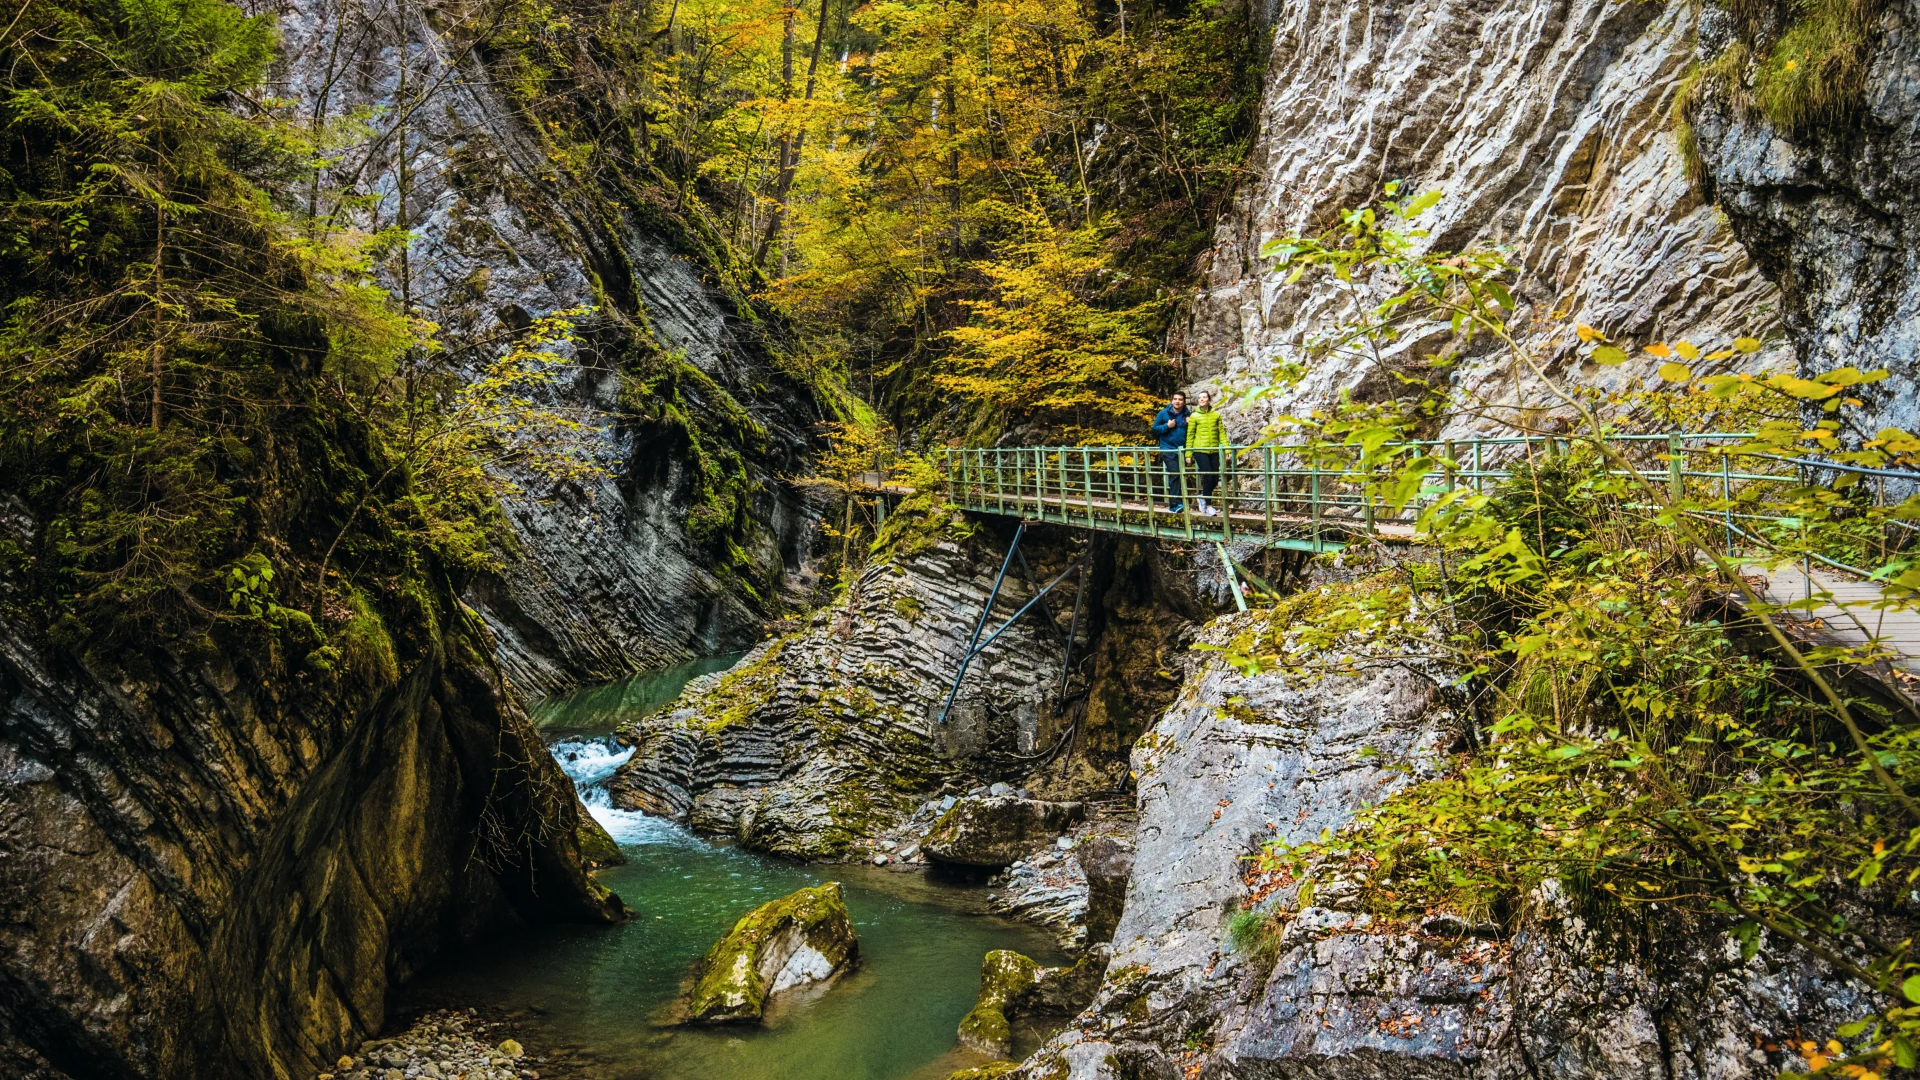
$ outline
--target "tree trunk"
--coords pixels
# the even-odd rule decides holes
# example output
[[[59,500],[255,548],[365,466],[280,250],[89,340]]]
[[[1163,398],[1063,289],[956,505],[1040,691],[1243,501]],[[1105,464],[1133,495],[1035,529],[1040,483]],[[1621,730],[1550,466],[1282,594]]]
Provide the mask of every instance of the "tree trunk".
[[[784,211],[804,142],[805,132],[803,128],[794,135],[790,149],[785,135],[782,139],[781,170],[776,181],[774,205],[768,225],[755,252],[755,262],[763,266],[767,253],[776,241],[784,223]],[[807,71],[807,77],[802,100],[809,103],[815,92],[817,69],[825,37],[830,0],[820,0],[820,8]],[[791,81],[791,49],[788,49],[788,74],[789,86]],[[788,32],[790,43],[793,23],[789,15]]]

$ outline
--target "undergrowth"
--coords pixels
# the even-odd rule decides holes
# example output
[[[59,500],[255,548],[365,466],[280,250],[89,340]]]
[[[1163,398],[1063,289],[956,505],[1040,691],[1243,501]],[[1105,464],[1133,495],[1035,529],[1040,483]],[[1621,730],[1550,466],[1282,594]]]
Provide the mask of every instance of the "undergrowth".
[[[1310,905],[1330,882],[1388,925],[1412,925],[1435,912],[1515,930],[1562,898],[1596,925],[1678,925],[1728,937],[1745,957],[1822,963],[1855,985],[1870,1004],[1823,1043],[1779,1031],[1807,1068],[1870,1080],[1920,1061],[1920,975],[1911,892],[1920,874],[1920,711],[1872,675],[1885,646],[1806,645],[1780,630],[1785,606],[1765,599],[1743,575],[1814,554],[1851,559],[1886,583],[1891,607],[1912,608],[1920,582],[1900,521],[1920,520],[1920,497],[1877,503],[1847,478],[1821,485],[1775,468],[1781,479],[1720,486],[1718,455],[1738,474],[1814,453],[1840,465],[1912,467],[1920,439],[1894,428],[1850,437],[1855,387],[1888,377],[1848,367],[1810,377],[1755,372],[1697,378],[1692,367],[1758,352],[1763,343],[1743,337],[1711,351],[1680,339],[1632,347],[1584,325],[1574,346],[1590,364],[1620,365],[1636,351],[1659,364],[1659,385],[1616,394],[1562,388],[1509,329],[1518,272],[1497,253],[1421,251],[1414,219],[1434,200],[1389,196],[1321,236],[1275,240],[1266,253],[1296,265],[1295,274],[1397,282],[1399,292],[1342,330],[1345,341],[1389,342],[1411,323],[1450,320],[1462,349],[1479,339],[1554,393],[1571,428],[1546,440],[1537,416],[1430,386],[1446,412],[1475,414],[1517,436],[1501,482],[1485,491],[1434,479],[1461,466],[1407,433],[1421,429],[1436,402],[1338,406],[1288,422],[1307,439],[1300,456],[1345,464],[1347,480],[1393,508],[1418,503],[1428,576],[1409,565],[1293,598],[1227,647],[1228,661],[1247,671],[1282,670],[1294,679],[1346,674],[1370,652],[1435,673],[1462,702],[1464,737],[1437,774],[1360,811],[1350,827],[1298,844],[1271,843],[1260,857],[1260,872],[1294,884],[1276,919]],[[1754,432],[1675,478],[1666,455],[1613,438],[1634,428],[1605,416],[1648,416],[1657,424]],[[1728,549],[1718,532],[1731,517],[1777,524]],[[1248,949],[1273,928],[1242,912],[1228,932]]]

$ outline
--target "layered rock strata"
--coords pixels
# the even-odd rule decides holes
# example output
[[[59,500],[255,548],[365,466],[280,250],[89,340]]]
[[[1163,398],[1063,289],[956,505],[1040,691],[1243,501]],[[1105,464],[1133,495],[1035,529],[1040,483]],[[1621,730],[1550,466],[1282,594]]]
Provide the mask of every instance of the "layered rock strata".
[[[514,534],[504,573],[476,581],[468,598],[496,636],[498,663],[530,700],[586,681],[609,680],[750,643],[786,568],[798,565],[819,513],[783,478],[803,472],[819,407],[811,392],[781,372],[767,345],[780,331],[722,284],[710,244],[653,189],[654,176],[607,176],[601,185],[576,182],[479,58],[502,44],[467,41],[425,6],[398,4],[376,9],[358,0],[301,0],[282,10],[283,49],[271,90],[309,114],[374,118],[366,143],[342,148],[323,183],[369,198],[358,219],[370,230],[400,224],[413,234],[401,279],[385,284],[441,329],[451,353],[478,368],[534,320],[556,312],[582,312],[577,340],[557,346],[578,363],[546,403],[579,423],[580,456],[599,471],[557,482],[520,470],[503,506]],[[601,70],[584,39],[566,77],[617,85],[623,73]]]
[[[1043,724],[1045,700],[1058,681],[1062,645],[1055,630],[1031,615],[1010,626],[969,668],[946,724],[938,718],[993,582],[993,567],[950,541],[869,568],[841,600],[815,614],[805,628],[760,645],[733,670],[690,683],[677,706],[625,732],[637,750],[609,784],[614,804],[686,822],[702,832],[734,836],[749,847],[797,858],[842,858],[861,839],[877,837],[945,784],[968,784],[984,771],[1012,767],[1054,735]],[[1003,593],[994,625],[1014,613],[1020,601]]]
[[[96,672],[71,659],[54,659],[0,623],[0,1030],[8,1055],[42,1060],[48,1076],[113,1078],[313,1076],[383,1025],[386,992],[447,948],[481,934],[541,920],[612,921],[620,903],[585,875],[576,842],[577,801],[525,718],[469,638],[449,633],[362,708],[272,685],[217,656],[190,661],[156,654],[149,678]]]
[[[1211,654],[1196,663],[1181,698],[1136,750],[1140,811],[1135,860],[1105,979],[1093,1006],[1024,1065],[1019,1075],[1074,1080],[1167,1076],[1370,1078],[1402,1075],[1468,1077],[1770,1077],[1796,1062],[1773,1050],[1781,1033],[1830,1031],[1854,1001],[1852,990],[1803,958],[1771,969],[1763,957],[1744,962],[1731,939],[1707,933],[1661,943],[1656,964],[1602,937],[1551,887],[1534,899],[1535,916],[1512,937],[1441,916],[1417,926],[1377,926],[1337,887],[1324,888],[1286,923],[1271,965],[1228,944],[1228,918],[1250,900],[1245,857],[1271,838],[1297,843],[1348,823],[1357,809],[1441,770],[1459,726],[1440,689],[1448,674],[1412,640],[1353,653],[1352,673],[1313,678],[1278,671],[1247,676]],[[1222,647],[1259,614],[1220,619],[1202,642]]]
[[[1499,245],[1520,268],[1518,335],[1559,381],[1618,390],[1653,374],[1649,363],[1600,369],[1575,356],[1574,325],[1585,322],[1627,343],[1687,339],[1703,344],[1779,333],[1781,300],[1719,213],[1690,186],[1669,116],[1677,89],[1692,66],[1699,8],[1684,4],[1627,4],[1598,0],[1545,5],[1528,0],[1418,0],[1344,5],[1278,0],[1258,138],[1249,163],[1253,176],[1220,229],[1185,339],[1191,373],[1237,390],[1275,383],[1284,364],[1306,362],[1310,341],[1390,295],[1390,280],[1286,284],[1290,269],[1258,254],[1268,239],[1317,233],[1338,223],[1337,212],[1380,196],[1386,180],[1405,179],[1407,192],[1442,191],[1446,197],[1419,222],[1432,236],[1414,241],[1416,250]],[[1229,423],[1242,439],[1278,415],[1329,402],[1343,389],[1377,401],[1397,388],[1379,362],[1348,351],[1316,363],[1292,389],[1229,409]],[[1558,407],[1557,398],[1528,370],[1515,371],[1486,341],[1467,350],[1454,385],[1488,403]],[[1458,346],[1443,325],[1411,328],[1383,350],[1387,364],[1408,362]],[[1793,352],[1775,341],[1743,364],[1792,368]],[[1448,434],[1465,434],[1486,420],[1461,418]]]
[[[1004,867],[1065,835],[1086,819],[1086,807],[1083,803],[1022,798],[1016,795],[988,795],[960,798],[937,819],[924,842],[925,851],[936,860],[955,865],[994,868]]]

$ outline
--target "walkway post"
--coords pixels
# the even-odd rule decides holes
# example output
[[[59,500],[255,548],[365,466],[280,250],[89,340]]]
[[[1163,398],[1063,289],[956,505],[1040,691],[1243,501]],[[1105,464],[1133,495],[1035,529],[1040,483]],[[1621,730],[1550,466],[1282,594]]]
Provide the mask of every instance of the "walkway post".
[[[1088,549],[1082,557],[1079,570],[1074,607],[1070,619],[1062,667],[1056,692],[1056,700],[1063,697],[1071,667],[1072,653],[1083,601],[1089,586],[1089,576],[1092,545],[1090,541]]]
[[[1670,433],[1668,439],[1670,499],[1677,507],[1684,499],[1685,492],[1684,483],[1684,467],[1680,435]]]
[[[1723,516],[1725,535],[1725,553],[1730,557],[1734,552],[1730,486],[1730,472],[1729,455],[1721,449],[1723,489]]]
[[[1320,474],[1317,457],[1309,457],[1309,470],[1311,483],[1310,498],[1310,507],[1313,549],[1316,555],[1322,552],[1320,491],[1321,493]]]

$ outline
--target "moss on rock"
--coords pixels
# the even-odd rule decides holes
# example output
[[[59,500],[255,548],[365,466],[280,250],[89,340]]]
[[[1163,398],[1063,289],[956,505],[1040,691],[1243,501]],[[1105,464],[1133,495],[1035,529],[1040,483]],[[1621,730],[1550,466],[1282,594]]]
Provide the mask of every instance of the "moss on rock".
[[[1008,796],[986,796],[962,797],[936,821],[924,844],[928,854],[941,862],[976,867],[1003,867],[1046,845],[1085,819],[1086,809],[1084,803],[1047,801]]]
[[[1010,950],[990,951],[983,960],[978,1000],[959,1026],[957,1036],[961,1047],[1002,1059],[1013,1053],[1011,1020],[1017,1016],[1043,1013],[1072,1014],[1092,1001],[1111,953],[1105,945],[1092,948],[1076,964],[1066,967],[1043,967],[1027,956]]]
[[[1033,994],[1041,968],[1037,962],[1020,953],[1009,950],[995,950],[987,954],[982,965],[979,996],[975,1006],[959,1024],[957,1041],[965,1048],[996,1057],[1008,1057],[1012,1052],[1011,1017]]]
[[[688,1005],[687,1022],[701,1024],[756,1022],[762,1020],[767,998],[778,991],[829,979],[853,964],[859,955],[857,938],[838,883],[830,882],[770,902],[745,915],[706,955]]]
[[[625,864],[626,858],[610,835],[590,813],[579,812],[576,827],[576,840],[583,860],[591,870]]]

